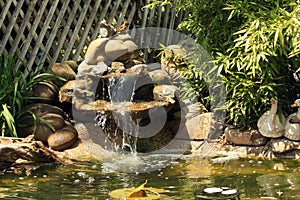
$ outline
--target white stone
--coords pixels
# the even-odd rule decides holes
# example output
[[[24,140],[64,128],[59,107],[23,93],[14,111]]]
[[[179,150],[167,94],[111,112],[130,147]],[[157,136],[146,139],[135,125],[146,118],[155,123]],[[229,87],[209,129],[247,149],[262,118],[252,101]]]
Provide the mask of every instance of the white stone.
[[[237,193],[237,190],[235,189],[229,189],[231,190],[227,190],[220,192],[224,195],[232,195]]]
[[[206,188],[205,187],[204,192],[209,194],[220,193],[223,191],[221,188],[213,187],[211,188]]]

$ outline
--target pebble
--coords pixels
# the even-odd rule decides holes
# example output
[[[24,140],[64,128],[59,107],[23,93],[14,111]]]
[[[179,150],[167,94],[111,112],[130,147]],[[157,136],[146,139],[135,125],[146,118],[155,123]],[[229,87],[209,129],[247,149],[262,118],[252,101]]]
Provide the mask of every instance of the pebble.
[[[74,183],[79,183],[80,181],[81,180],[78,179],[74,180]]]
[[[88,184],[90,184],[96,180],[92,177],[89,177],[88,180]]]
[[[97,169],[97,165],[93,165],[92,168],[93,169]]]
[[[212,194],[217,193],[219,193],[223,191],[221,188],[211,187],[213,188],[205,188],[204,191],[206,193]]]
[[[237,190],[235,189],[229,189],[231,190],[226,190],[221,192],[221,194],[226,195],[232,195],[237,193]]]

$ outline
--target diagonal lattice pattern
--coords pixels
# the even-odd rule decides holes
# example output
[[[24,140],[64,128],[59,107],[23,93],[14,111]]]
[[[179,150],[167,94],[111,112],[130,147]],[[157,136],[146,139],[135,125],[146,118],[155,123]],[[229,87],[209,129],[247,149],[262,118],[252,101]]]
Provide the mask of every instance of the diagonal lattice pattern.
[[[125,20],[129,22],[131,28],[136,27],[143,27],[147,26],[168,28],[173,29],[178,25],[183,17],[186,13],[178,13],[176,16],[174,8],[167,6],[164,13],[160,7],[150,10],[142,8],[151,0],[145,0],[141,1],[137,0],[0,0],[0,54],[18,53],[21,59],[28,64],[29,69],[39,66],[48,66],[56,62],[60,62],[66,60],[72,60],[79,61],[83,58],[86,48],[91,41],[97,37],[100,22],[104,19],[118,27]]]

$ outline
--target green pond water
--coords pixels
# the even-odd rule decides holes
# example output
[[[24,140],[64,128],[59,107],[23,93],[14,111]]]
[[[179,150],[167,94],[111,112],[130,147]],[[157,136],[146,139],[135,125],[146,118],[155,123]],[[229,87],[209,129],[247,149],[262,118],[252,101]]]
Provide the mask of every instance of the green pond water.
[[[117,162],[115,160],[75,162],[74,165],[65,166],[50,164],[41,165],[38,169],[26,174],[5,173],[1,173],[0,178],[0,199],[109,199],[109,192],[118,189],[123,188],[136,187],[148,180],[147,187],[166,189],[162,199],[194,199],[194,192],[209,187],[228,187],[239,190],[240,198],[269,197],[275,197],[279,199],[300,199],[300,161],[291,159],[277,160],[253,159],[237,159],[222,163],[215,163],[210,159],[204,159],[197,156],[187,155],[180,159],[172,161],[157,169],[146,172],[132,173],[127,170],[131,167],[130,162],[134,162],[134,159],[123,162]],[[157,162],[147,158],[150,165],[157,165]],[[157,155],[163,161],[163,156]]]

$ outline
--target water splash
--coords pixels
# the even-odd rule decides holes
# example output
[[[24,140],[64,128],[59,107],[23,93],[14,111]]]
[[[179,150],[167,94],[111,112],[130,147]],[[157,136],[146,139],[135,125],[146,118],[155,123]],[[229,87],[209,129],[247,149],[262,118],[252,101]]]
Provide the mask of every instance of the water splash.
[[[137,79],[135,74],[131,74],[124,76],[111,76],[106,78],[107,90],[109,101],[106,102],[107,107],[109,106],[114,107],[113,111],[107,112],[103,110],[99,110],[94,120],[96,124],[94,125],[99,126],[104,129],[107,123],[112,123],[107,121],[113,117],[114,123],[116,125],[115,130],[111,130],[114,134],[115,137],[118,137],[118,134],[121,130],[122,134],[122,141],[121,148],[129,151],[136,155],[137,149],[137,141],[139,129],[139,120],[133,120],[131,114],[130,107],[133,103],[135,92]],[[115,141],[114,145],[117,152],[119,150],[119,146]],[[102,88],[102,92],[106,89]]]

